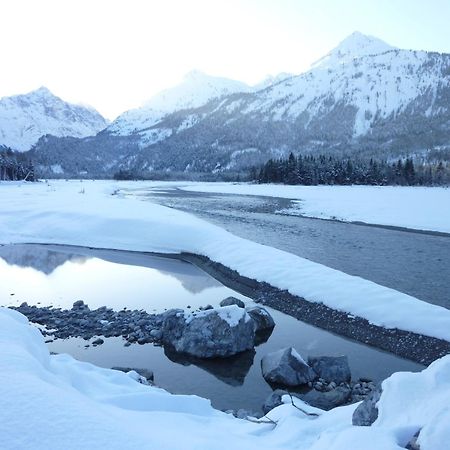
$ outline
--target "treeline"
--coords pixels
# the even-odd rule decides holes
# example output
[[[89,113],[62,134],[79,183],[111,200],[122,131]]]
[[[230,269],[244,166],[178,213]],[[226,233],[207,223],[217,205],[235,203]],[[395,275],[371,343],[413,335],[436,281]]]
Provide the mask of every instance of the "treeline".
[[[9,180],[7,181],[20,180],[35,181],[34,167],[27,157],[20,153],[16,153],[9,149],[0,150],[0,180]]]
[[[254,168],[251,172],[251,178],[261,183],[275,183],[311,185],[349,185],[353,184],[370,185],[450,185],[450,164],[444,161],[415,163],[412,158],[400,159],[394,162],[389,162],[381,160],[356,160],[349,158],[337,158],[327,155],[311,156],[295,155],[291,153],[287,159],[271,159],[260,168]]]

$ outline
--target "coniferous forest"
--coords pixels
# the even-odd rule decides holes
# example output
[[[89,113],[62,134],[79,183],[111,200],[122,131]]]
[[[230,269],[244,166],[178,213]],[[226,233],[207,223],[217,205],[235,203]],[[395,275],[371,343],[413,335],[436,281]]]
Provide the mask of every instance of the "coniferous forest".
[[[251,178],[260,183],[279,183],[295,185],[349,185],[353,184],[368,185],[396,185],[417,186],[450,185],[450,163],[441,161],[416,163],[412,158],[400,159],[390,162],[383,160],[362,160],[347,158],[337,158],[327,155],[311,156],[295,155],[291,152],[287,159],[271,159],[259,168],[254,168],[251,172]]]
[[[0,180],[22,180],[33,181],[35,180],[34,167],[27,157],[22,154],[13,151],[9,149],[0,151]]]

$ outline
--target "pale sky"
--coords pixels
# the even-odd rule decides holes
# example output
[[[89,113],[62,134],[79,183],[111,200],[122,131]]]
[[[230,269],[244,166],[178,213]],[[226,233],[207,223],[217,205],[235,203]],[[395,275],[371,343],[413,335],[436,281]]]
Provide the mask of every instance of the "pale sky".
[[[450,53],[450,0],[190,0],[0,0],[0,97],[27,92],[44,85],[57,95],[68,101],[90,104],[106,117],[113,119],[123,111],[138,106],[158,91],[178,83],[184,74],[193,69],[254,84],[269,75],[284,72],[301,73],[355,30],[375,36],[396,47]]]

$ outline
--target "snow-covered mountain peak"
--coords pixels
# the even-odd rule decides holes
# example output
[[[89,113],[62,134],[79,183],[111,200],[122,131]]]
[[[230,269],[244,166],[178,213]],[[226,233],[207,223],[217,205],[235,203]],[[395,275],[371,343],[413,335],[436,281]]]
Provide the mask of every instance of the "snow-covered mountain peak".
[[[0,146],[10,147],[14,150],[23,151],[29,150],[38,140],[42,135],[51,134],[58,137],[68,136],[81,137],[94,135],[107,126],[107,122],[95,109],[69,103],[56,96],[47,87],[41,87],[26,94],[17,95],[0,99]]]
[[[50,96],[54,97],[54,95],[47,87],[43,86],[42,86],[37,89],[32,91],[28,94],[24,94],[26,95],[36,97],[43,97]]]
[[[311,67],[326,67],[338,64],[347,63],[357,58],[370,55],[374,55],[384,53],[395,49],[395,47],[391,46],[380,39],[355,31],[341,42],[336,47],[323,57],[314,63]]]
[[[142,107],[128,111],[119,116],[108,128],[107,130],[113,134],[120,135],[129,135],[146,129],[154,125],[166,115],[173,112],[188,109],[200,107],[212,99],[238,92],[248,92],[253,89],[242,82],[221,77],[213,76],[209,75],[197,70],[194,70],[187,73],[179,84],[171,88],[166,89],[151,97]]]

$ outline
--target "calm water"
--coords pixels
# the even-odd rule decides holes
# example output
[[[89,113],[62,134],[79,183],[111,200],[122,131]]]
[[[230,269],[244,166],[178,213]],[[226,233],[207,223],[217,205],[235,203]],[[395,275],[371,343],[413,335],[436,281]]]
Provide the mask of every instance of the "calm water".
[[[215,306],[225,297],[233,295],[251,305],[252,301],[227,288],[194,266],[178,261],[133,253],[32,245],[0,246],[0,304],[5,305],[17,305],[24,301],[35,304],[70,307],[75,300],[83,300],[93,308],[105,305],[118,309],[125,307],[143,309],[152,312],[174,307],[186,308],[189,304],[193,309],[209,303]],[[260,360],[266,353],[288,346],[294,346],[305,358],[309,355],[348,355],[354,380],[363,375],[378,381],[399,370],[417,371],[423,368],[419,365],[310,326],[268,307],[277,324],[268,341],[256,347],[254,352],[247,352],[229,359],[201,361],[165,353],[163,348],[150,344],[125,347],[122,338],[109,338],[99,347],[84,347],[88,342],[80,338],[60,340],[48,344],[50,351],[68,353],[80,360],[91,362],[103,367],[122,366],[154,370],[156,384],[174,393],[195,394],[211,399],[214,406],[221,409],[247,408],[257,412],[272,389],[261,376]]]

